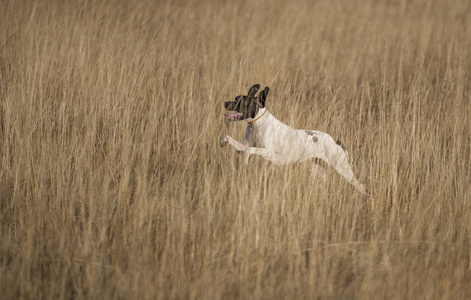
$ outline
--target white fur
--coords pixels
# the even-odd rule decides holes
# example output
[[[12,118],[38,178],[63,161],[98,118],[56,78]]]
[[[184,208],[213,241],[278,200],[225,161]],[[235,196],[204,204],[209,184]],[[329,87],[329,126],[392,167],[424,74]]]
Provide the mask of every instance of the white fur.
[[[224,146],[228,143],[238,151],[243,153],[243,160],[245,164],[248,164],[249,157],[253,154],[259,155],[265,159],[277,165],[281,165],[297,163],[313,158],[317,158],[321,159],[331,166],[361,193],[366,194],[364,186],[356,179],[348,162],[348,153],[339,146],[331,136],[324,132],[309,130],[294,129],[278,120],[269,112],[262,108],[253,119],[246,119],[249,124],[247,127],[243,143],[240,143],[228,135],[224,136],[220,141],[220,145]],[[311,168],[311,174],[321,179],[325,179],[325,174],[319,165],[313,165]]]

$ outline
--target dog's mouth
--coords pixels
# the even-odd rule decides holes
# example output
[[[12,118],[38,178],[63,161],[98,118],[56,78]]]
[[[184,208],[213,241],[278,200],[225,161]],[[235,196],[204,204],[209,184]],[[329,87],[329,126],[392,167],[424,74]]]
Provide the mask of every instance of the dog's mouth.
[[[236,112],[232,112],[234,113],[226,114],[225,113],[223,114],[227,117],[229,121],[236,121],[240,120],[243,115],[242,113]]]

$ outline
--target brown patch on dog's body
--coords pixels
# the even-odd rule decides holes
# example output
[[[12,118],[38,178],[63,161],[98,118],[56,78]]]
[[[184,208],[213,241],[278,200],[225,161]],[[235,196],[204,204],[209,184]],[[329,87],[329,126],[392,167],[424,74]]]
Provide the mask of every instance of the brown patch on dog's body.
[[[305,130],[305,131],[308,135],[313,137],[312,140],[313,142],[317,142],[318,140],[318,139],[315,135],[313,131]]]
[[[330,166],[325,161],[319,158],[314,158],[313,157],[312,162],[322,168],[326,169]]]

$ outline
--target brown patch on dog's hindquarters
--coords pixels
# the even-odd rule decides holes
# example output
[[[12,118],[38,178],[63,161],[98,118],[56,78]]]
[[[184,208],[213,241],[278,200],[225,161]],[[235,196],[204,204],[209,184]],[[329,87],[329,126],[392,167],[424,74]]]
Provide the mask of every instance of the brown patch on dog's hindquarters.
[[[345,152],[346,148],[340,140],[336,140],[336,144],[340,146]]]

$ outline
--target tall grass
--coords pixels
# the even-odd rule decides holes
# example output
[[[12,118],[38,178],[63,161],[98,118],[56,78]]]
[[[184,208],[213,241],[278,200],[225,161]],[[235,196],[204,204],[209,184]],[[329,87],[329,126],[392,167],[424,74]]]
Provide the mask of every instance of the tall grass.
[[[3,299],[28,298],[216,299],[253,298],[467,299],[471,298],[471,101],[471,4],[468,0],[450,1],[326,1],[110,1],[0,1],[0,293]],[[308,177],[308,164],[277,168],[258,157],[250,157],[250,166],[244,166],[234,149],[217,147],[219,138],[227,133],[241,141],[245,123],[228,124],[223,117],[223,101],[243,93],[254,83],[271,86],[267,107],[279,119],[293,127],[322,130],[341,140],[348,148],[356,176],[368,187],[370,198],[365,199],[336,174],[331,174],[326,195]]]

